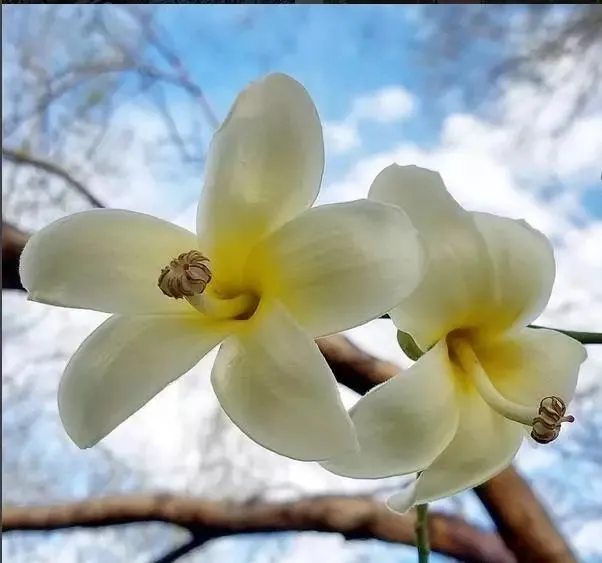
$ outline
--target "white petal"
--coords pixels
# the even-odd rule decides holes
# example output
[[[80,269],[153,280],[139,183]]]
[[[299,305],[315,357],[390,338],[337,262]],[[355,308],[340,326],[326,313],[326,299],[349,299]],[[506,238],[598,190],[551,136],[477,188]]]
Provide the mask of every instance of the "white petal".
[[[357,326],[382,315],[413,291],[420,281],[424,270],[423,247],[416,232],[405,213],[393,206],[367,200],[327,205],[312,208],[286,224],[260,244],[250,256],[248,267],[249,276],[256,278],[261,291],[280,300],[300,324],[315,337],[334,333]]]
[[[445,341],[441,341],[410,368],[370,391],[349,411],[357,433],[360,446],[359,452],[338,458],[330,459],[321,465],[337,475],[356,478],[380,478],[417,472],[430,465],[448,445],[454,436],[458,422],[458,410],[453,368],[449,360]]]
[[[81,448],[91,447],[143,406],[166,386],[191,369],[197,362],[223,339],[224,335],[220,327],[200,323],[198,318],[173,316],[150,316],[124,317],[114,316],[107,320],[86,339],[68,363],[59,387],[59,411],[64,426],[71,439]]]
[[[489,331],[504,331],[515,326],[522,328],[538,317],[547,304],[551,294],[555,276],[555,263],[553,249],[549,241],[543,234],[529,226],[525,221],[519,221],[484,213],[473,213],[474,220],[487,245],[492,267],[494,284],[491,302],[491,311],[488,322]]]
[[[572,399],[576,386],[580,365],[585,361],[587,354],[584,346],[577,341],[561,333],[552,330],[527,328],[516,334],[503,339],[478,346],[475,351],[485,371],[501,394],[513,402],[527,406],[537,407],[543,398],[549,396],[558,396],[568,403]]]
[[[244,331],[230,337],[221,347],[212,372],[212,382],[220,403],[230,418],[242,431],[259,444],[277,453],[298,460],[322,460],[356,447],[357,443],[351,422],[341,402],[334,376],[315,343],[301,330],[280,305],[262,303],[252,320],[246,324]]]
[[[439,173],[413,166],[392,165],[381,172],[374,181],[370,190],[369,198],[397,205],[405,210],[426,243],[428,262],[426,274],[418,289],[389,314],[400,330],[410,333],[424,351],[453,329],[474,324],[482,317],[481,304],[491,292],[491,274],[486,246],[469,212],[465,211],[448,193]]]
[[[227,118],[212,140],[207,164],[205,184],[198,210],[197,231],[204,247],[208,245],[213,249],[211,257],[223,261],[239,263],[245,256],[231,251],[242,244],[248,249],[262,236],[312,205],[318,193],[324,167],[324,149],[322,129],[317,111],[309,95],[302,85],[284,74],[271,74],[262,80],[252,83],[238,96]],[[238,264],[218,264],[217,267],[234,267]]]
[[[423,504],[447,497],[476,486],[498,474],[509,465],[520,447],[523,436],[522,426],[499,415],[486,404],[473,387],[465,390],[462,399],[459,425],[455,436],[443,453],[416,480],[412,494],[405,491],[390,498],[387,503],[393,510],[403,513],[414,504]]]
[[[187,303],[178,302],[164,295],[158,287],[157,282],[161,269],[180,253],[196,248],[198,243],[193,234],[175,225],[148,215],[122,210],[92,210],[71,215],[54,222],[34,234],[29,240],[21,256],[20,273],[22,282],[31,300],[53,305],[125,314],[148,313],[185,313],[193,310]]]

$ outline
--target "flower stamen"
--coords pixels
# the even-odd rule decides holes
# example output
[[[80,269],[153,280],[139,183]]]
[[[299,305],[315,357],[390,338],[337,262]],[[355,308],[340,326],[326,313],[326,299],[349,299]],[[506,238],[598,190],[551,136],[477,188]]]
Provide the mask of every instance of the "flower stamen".
[[[177,299],[201,294],[212,279],[212,275],[209,265],[209,259],[200,252],[196,250],[192,250],[181,254],[176,258],[170,261],[169,265],[162,269],[158,279],[158,286],[165,295]]]
[[[543,398],[540,404],[538,416],[533,419],[531,437],[537,442],[541,444],[546,444],[556,439],[560,432],[562,422],[572,423],[576,419],[571,415],[565,416],[567,407],[563,400],[556,396],[551,396]]]

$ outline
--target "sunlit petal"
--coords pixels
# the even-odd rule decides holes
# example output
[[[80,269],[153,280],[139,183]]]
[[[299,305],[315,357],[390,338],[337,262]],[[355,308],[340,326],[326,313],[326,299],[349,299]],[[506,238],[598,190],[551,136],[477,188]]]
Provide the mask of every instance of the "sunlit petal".
[[[203,248],[209,248],[217,262],[218,273],[225,269],[224,275],[233,275],[246,256],[245,252],[262,236],[312,205],[318,193],[324,166],[324,150],[322,128],[317,111],[309,95],[302,85],[284,74],[272,74],[250,85],[238,96],[227,118],[212,140],[205,175],[205,183],[198,209],[197,229]]]
[[[148,215],[122,210],[91,210],[67,216],[43,228],[30,238],[21,256],[20,273],[22,282],[31,300],[53,305],[122,314],[151,313],[184,313],[193,311],[187,303],[167,298],[156,285],[161,269],[180,253],[196,248],[197,240],[193,234],[168,222]]]
[[[95,444],[138,410],[170,383],[191,369],[197,362],[223,339],[224,333],[220,327],[201,323],[192,317],[150,316],[124,317],[114,316],[106,321],[87,338],[69,361],[60,384],[58,401],[61,419],[68,434],[79,447],[86,448]]]
[[[499,330],[504,331],[514,327],[522,328],[538,317],[547,304],[550,297],[555,277],[555,263],[552,245],[544,235],[524,222],[484,213],[472,213],[477,228],[486,242],[493,274],[492,296],[489,300],[490,310],[486,325],[488,332]]]
[[[247,328],[226,340],[220,349],[212,373],[212,382],[220,403],[233,422],[254,441],[271,450],[291,458],[302,460],[322,460],[334,455],[339,455],[355,447],[357,443],[351,422],[341,402],[334,377],[314,341],[307,336],[280,305],[264,303]]]
[[[412,490],[403,492],[389,499],[388,504],[392,509],[403,513],[414,504],[421,504],[437,500],[476,486],[493,477],[509,465],[520,447],[523,436],[522,426],[499,415],[486,404],[474,388],[469,388],[461,397],[459,425],[455,437],[444,451],[418,478]]]
[[[433,344],[455,328],[474,324],[483,316],[482,301],[491,294],[491,273],[487,249],[470,213],[464,210],[449,194],[440,175],[436,172],[414,166],[404,166],[392,165],[382,171],[374,181],[370,191],[369,198],[394,204],[405,210],[426,244],[428,259],[426,275],[419,287],[390,314],[397,327],[401,330],[410,333],[423,350]]]
[[[418,285],[424,270],[423,246],[405,213],[393,206],[367,200],[327,205],[316,207],[302,214],[274,233],[253,252],[249,261],[249,268],[260,284],[259,290],[280,300],[300,324],[314,336],[322,336],[357,326],[380,316],[389,310]]]
[[[448,445],[454,436],[458,422],[457,392],[453,368],[449,361],[446,344],[443,340],[411,367],[372,390],[351,409],[350,414],[355,427],[360,445],[360,451],[338,458],[330,459],[320,465],[335,474],[357,478],[379,478],[405,474],[419,471],[430,465]]]
[[[561,333],[551,330],[526,328],[520,332],[496,341],[483,342],[475,351],[485,371],[501,394],[511,401],[524,405],[537,407],[544,397],[553,396],[561,397],[566,404],[572,399],[577,383],[577,378],[580,366],[585,360],[587,356],[585,348],[581,343]]]

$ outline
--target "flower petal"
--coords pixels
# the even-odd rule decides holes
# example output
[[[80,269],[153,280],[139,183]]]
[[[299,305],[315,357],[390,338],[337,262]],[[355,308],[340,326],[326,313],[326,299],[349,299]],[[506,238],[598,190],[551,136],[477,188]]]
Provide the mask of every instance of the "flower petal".
[[[555,260],[552,246],[549,241],[543,234],[529,226],[526,222],[501,217],[485,213],[472,213],[475,223],[486,243],[490,258],[494,283],[492,290],[491,311],[487,325],[489,331],[505,331],[513,327],[522,328],[538,317],[549,301],[555,277]]]
[[[523,436],[522,426],[499,415],[486,404],[475,389],[470,387],[461,396],[459,425],[455,436],[447,448],[417,479],[411,491],[405,491],[392,497],[388,501],[389,507],[398,512],[404,513],[413,505],[426,503],[447,497],[476,486],[493,477],[509,465],[520,447]]]
[[[60,383],[58,399],[60,416],[66,431],[74,442],[81,448],[90,447],[103,438],[144,405],[165,387],[195,366],[197,362],[223,339],[224,334],[220,327],[201,323],[198,318],[190,317],[148,315],[136,317],[113,316],[97,328],[81,345],[69,362]]]
[[[334,333],[357,326],[382,315],[398,303],[419,284],[424,270],[423,248],[416,231],[403,211],[393,206],[367,200],[325,205],[312,208],[286,224],[257,246],[248,263],[248,273],[258,281],[259,291],[278,299],[304,328],[315,337]]]
[[[225,121],[212,140],[207,165],[205,184],[198,210],[197,229],[203,248],[210,246],[212,259],[235,263],[231,264],[217,264],[218,268],[237,268],[246,255],[240,251],[241,244],[248,250],[262,236],[312,205],[318,194],[324,166],[324,149],[322,129],[317,111],[307,91],[295,80],[283,74],[273,74],[249,85],[238,97]]]
[[[360,450],[356,453],[328,460],[320,465],[333,473],[352,478],[380,478],[411,473],[422,470],[433,462],[449,444],[456,431],[459,413],[457,403],[453,369],[448,357],[446,342],[441,341],[410,368],[370,391],[351,409],[350,414],[358,436]]]
[[[277,453],[298,460],[322,460],[349,450],[357,445],[352,425],[340,399],[335,378],[317,346],[296,324],[281,305],[262,303],[247,327],[224,342],[220,350],[212,371],[212,382],[220,403],[230,418],[242,431],[259,444]]]
[[[439,173],[414,166],[404,166],[392,165],[382,171],[375,179],[370,190],[369,198],[397,205],[405,211],[425,242],[428,256],[428,262],[426,274],[418,288],[396,308],[390,312],[391,318],[400,330],[410,333],[421,348],[425,350],[455,328],[472,325],[482,318],[481,306],[485,298],[491,294],[491,275],[487,249],[470,213],[464,210],[449,194]]]
[[[179,254],[197,247],[197,239],[193,234],[173,224],[148,215],[122,210],[91,210],[67,216],[46,226],[31,237],[23,250],[20,265],[21,280],[31,300],[53,305],[125,314],[148,313],[185,313],[193,310],[188,304],[166,297],[158,287],[157,282],[161,269]]]
[[[580,365],[585,361],[587,354],[584,346],[577,341],[561,333],[552,330],[527,328],[516,334],[497,341],[485,343],[477,347],[475,351],[484,369],[499,392],[511,401],[522,405],[537,407],[542,399],[548,396],[558,396],[568,403],[572,399],[576,386]]]

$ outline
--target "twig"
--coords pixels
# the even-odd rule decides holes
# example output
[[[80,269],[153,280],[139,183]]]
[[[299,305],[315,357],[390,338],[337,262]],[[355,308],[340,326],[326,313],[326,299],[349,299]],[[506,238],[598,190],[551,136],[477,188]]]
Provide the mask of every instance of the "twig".
[[[57,164],[39,157],[36,157],[24,151],[10,149],[2,146],[2,157],[7,160],[17,165],[21,165],[30,166],[55,176],[65,181],[94,207],[101,208],[105,207],[103,203],[91,193],[87,187],[79,181],[75,179],[72,175]]]
[[[204,544],[206,540],[198,536],[193,536],[184,543],[176,547],[171,549],[166,553],[158,558],[153,560],[151,563],[173,563],[182,557]]]

